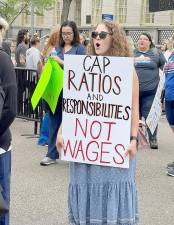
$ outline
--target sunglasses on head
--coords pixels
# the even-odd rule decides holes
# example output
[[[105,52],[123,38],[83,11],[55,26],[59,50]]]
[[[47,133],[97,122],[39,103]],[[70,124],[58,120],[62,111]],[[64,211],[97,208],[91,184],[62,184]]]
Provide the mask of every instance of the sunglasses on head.
[[[107,35],[111,35],[113,34],[108,32],[102,31],[99,33],[94,31],[91,33],[91,37],[95,39],[99,36],[100,39],[105,39]]]

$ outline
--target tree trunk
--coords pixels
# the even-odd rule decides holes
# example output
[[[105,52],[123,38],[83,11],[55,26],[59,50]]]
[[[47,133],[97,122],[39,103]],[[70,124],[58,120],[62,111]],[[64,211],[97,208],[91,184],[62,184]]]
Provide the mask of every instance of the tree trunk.
[[[61,17],[61,24],[68,19],[69,11],[72,0],[63,0],[63,5]]]
[[[76,3],[75,6],[75,13],[74,11],[75,15],[75,24],[76,22],[77,26],[81,26],[81,0],[76,0],[75,3]]]

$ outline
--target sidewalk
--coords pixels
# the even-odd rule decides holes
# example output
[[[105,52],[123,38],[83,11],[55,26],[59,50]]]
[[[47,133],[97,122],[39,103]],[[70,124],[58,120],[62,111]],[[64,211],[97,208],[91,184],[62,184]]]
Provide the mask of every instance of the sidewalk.
[[[67,218],[67,199],[68,177],[68,163],[61,161],[54,165],[43,167],[39,164],[41,160],[46,154],[47,148],[38,146],[36,138],[28,138],[25,136],[21,136],[21,134],[33,134],[33,123],[22,120],[16,119],[12,127],[13,136],[12,173],[11,208],[11,225],[68,225]],[[165,167],[168,162],[174,161],[174,137],[165,119],[161,119],[159,129],[159,150],[153,150],[139,151],[137,159],[137,181],[139,196],[140,225],[170,225],[174,224],[174,177],[167,177]]]

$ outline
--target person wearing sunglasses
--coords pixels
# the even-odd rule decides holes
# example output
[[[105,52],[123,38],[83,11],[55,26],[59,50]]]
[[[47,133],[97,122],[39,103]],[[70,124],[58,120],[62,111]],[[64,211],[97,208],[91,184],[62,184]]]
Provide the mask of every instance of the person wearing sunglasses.
[[[136,139],[138,130],[139,112],[138,108],[139,104],[139,91],[138,78],[134,69],[133,77],[132,108],[131,131],[131,135],[135,137],[131,140],[126,152],[130,155],[130,166],[128,169],[112,167],[84,164],[74,162],[70,162],[70,180],[68,197],[69,219],[69,224],[74,225],[86,224],[87,225],[107,225],[138,225],[137,196],[135,177],[136,160],[135,156],[137,151],[137,141]],[[125,33],[119,25],[114,23],[105,21],[104,23],[98,24],[94,32],[91,33],[91,41],[90,41],[88,54],[100,56],[131,57],[131,51]],[[60,128],[58,133],[56,146],[60,152],[63,147],[63,139]]]
[[[79,33],[79,32],[75,23],[76,22],[70,21],[64,21],[60,28],[58,47],[55,48],[56,52],[56,55],[52,56],[63,68],[64,62],[64,54],[70,54],[74,55],[79,54],[77,55],[82,55],[86,54],[86,49],[84,45],[80,44]],[[41,166],[47,166],[56,163],[59,156],[58,152],[56,148],[56,142],[57,132],[60,126],[62,118],[62,94],[60,94],[58,102],[55,113],[53,114],[50,110],[49,113],[49,128],[48,147],[48,151],[46,155],[42,161],[40,163]]]
[[[112,35],[112,32],[108,32],[102,31],[99,33],[95,31],[94,30],[91,34],[91,37],[95,39],[99,36],[100,39],[104,39],[108,36],[106,35]]]

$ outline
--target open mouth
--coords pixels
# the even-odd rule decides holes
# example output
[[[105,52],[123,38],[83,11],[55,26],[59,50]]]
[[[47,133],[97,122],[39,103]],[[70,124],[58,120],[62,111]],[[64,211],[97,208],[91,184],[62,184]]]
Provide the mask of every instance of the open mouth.
[[[98,43],[96,43],[96,47],[100,47],[100,44]]]

